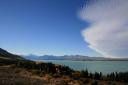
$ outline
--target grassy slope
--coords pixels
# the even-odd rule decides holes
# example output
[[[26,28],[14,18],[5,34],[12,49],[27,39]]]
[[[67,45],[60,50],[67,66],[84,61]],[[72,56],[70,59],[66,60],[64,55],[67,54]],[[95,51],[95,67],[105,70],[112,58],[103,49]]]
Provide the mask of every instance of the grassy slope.
[[[22,68],[18,68],[13,65],[3,65],[5,66],[0,66],[0,85],[124,85],[124,83],[114,82],[99,80],[95,81],[94,79],[84,78],[78,79],[80,80],[74,79],[68,76],[54,77],[49,74],[42,74],[42,76],[38,76],[38,75],[33,72],[35,71],[30,70],[26,70]],[[95,83],[98,82],[98,84]]]
[[[42,83],[47,83],[45,81],[41,80],[42,79],[35,77],[37,76],[33,76],[28,72],[22,69],[15,69],[9,66],[0,66],[0,85],[42,85]]]

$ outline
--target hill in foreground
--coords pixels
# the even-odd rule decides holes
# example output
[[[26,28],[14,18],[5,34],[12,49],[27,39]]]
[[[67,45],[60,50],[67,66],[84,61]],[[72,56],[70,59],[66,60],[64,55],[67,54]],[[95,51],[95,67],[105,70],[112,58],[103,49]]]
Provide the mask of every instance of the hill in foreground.
[[[17,62],[19,60],[27,60],[22,57],[18,55],[13,54],[1,48],[0,49],[0,64],[11,64]]]

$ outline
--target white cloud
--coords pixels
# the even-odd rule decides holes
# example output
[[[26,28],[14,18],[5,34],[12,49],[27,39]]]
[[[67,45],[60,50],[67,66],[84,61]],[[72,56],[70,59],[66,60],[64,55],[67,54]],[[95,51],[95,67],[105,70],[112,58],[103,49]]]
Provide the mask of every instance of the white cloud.
[[[87,22],[87,20],[90,24],[90,26],[82,31],[82,34],[86,42],[89,43],[89,47],[100,53],[106,57],[128,57],[128,0],[92,0],[94,1],[89,3],[89,2],[85,5],[80,13],[80,17]]]

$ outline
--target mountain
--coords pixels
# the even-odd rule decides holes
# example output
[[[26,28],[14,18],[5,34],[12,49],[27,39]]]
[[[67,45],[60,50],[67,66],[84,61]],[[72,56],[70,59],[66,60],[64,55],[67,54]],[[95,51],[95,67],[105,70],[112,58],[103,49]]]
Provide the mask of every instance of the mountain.
[[[128,61],[128,58],[111,58],[97,57],[92,57],[80,55],[67,55],[61,56],[47,55],[39,56],[31,54],[26,56],[21,56],[13,54],[1,48],[0,49],[0,62],[7,60],[31,60],[35,61],[42,60],[67,60],[82,61],[107,61],[105,60],[114,61]]]
[[[92,57],[80,55],[67,55],[61,56],[47,55],[41,56],[31,55],[27,55],[29,56],[24,56],[24,58],[31,60],[37,61],[40,60],[68,60],[81,61],[108,61],[106,60],[111,61],[122,61],[120,60],[124,61],[127,61],[128,59],[128,58],[111,58],[97,57]]]
[[[31,55],[27,55],[29,56],[24,56],[24,58],[32,60],[68,60],[81,61],[87,61],[100,60],[110,60],[110,58],[98,57],[92,57],[80,55],[69,55],[59,56],[49,55],[39,56],[33,55],[35,56]]]
[[[63,60],[63,57],[61,56],[47,55],[43,55],[45,56],[41,56],[40,55],[39,60]]]
[[[38,56],[31,54],[30,55],[24,56],[22,56],[26,59],[33,60],[63,60],[64,58],[63,57],[50,55]]]
[[[39,56],[31,54],[26,56],[22,55],[23,58],[31,60],[36,60],[40,57]]]
[[[13,54],[1,48],[0,49],[0,60],[24,60],[24,58],[18,55]]]

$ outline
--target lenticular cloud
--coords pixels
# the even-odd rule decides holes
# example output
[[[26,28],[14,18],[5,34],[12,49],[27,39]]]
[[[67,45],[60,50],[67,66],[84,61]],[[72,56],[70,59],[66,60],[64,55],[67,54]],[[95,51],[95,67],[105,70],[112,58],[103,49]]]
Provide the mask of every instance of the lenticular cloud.
[[[80,17],[87,22],[91,23],[90,24],[90,26],[82,31],[82,34],[86,42],[89,43],[89,47],[100,53],[106,57],[128,57],[128,0],[93,0],[93,2],[87,2],[80,13]]]

